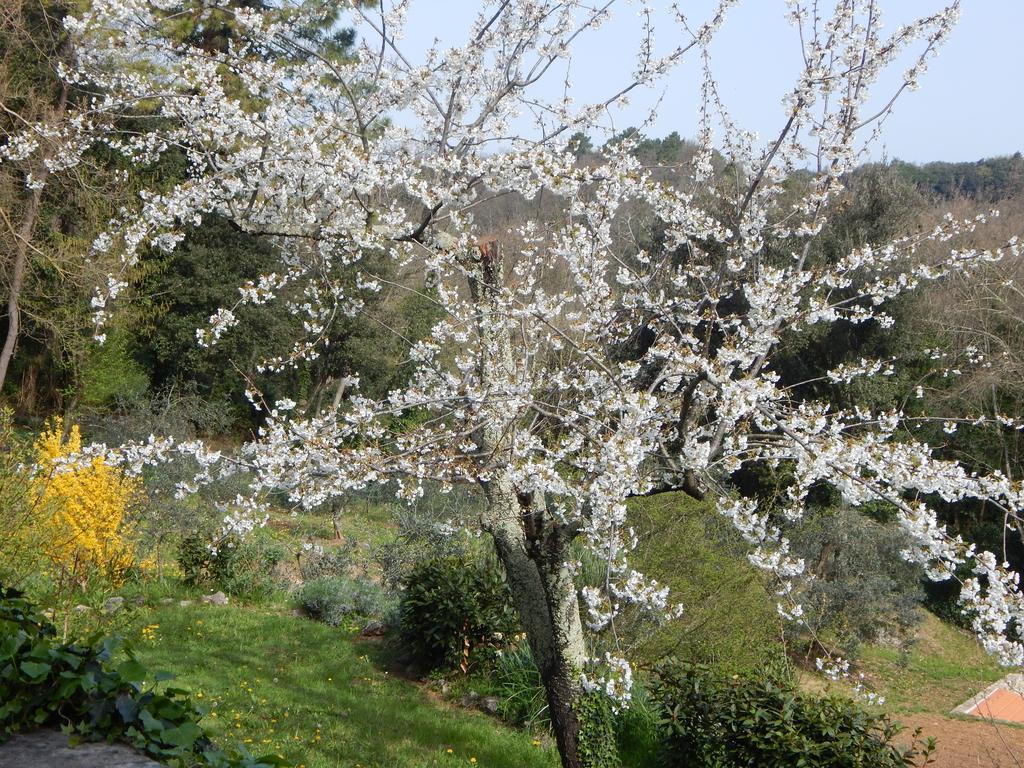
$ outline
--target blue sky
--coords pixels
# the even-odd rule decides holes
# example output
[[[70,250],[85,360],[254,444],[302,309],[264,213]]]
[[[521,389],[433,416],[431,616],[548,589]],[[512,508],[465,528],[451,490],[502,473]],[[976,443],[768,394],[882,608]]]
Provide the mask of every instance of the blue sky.
[[[930,66],[919,90],[903,94],[873,154],[912,161],[967,160],[1024,151],[1024,0],[963,0],[961,21],[949,42]],[[766,137],[781,126],[781,98],[791,83],[800,60],[796,32],[784,19],[785,3],[780,0],[745,0],[733,10],[712,48],[712,63],[728,107],[739,124]],[[611,86],[625,82],[632,67],[631,54],[640,35],[635,6],[622,1],[611,22],[600,31],[579,41],[569,73],[578,102],[607,96]],[[628,108],[610,116],[617,130],[641,122],[657,102],[656,118],[645,132],[657,137],[676,130],[685,136],[693,135],[700,77],[699,61],[693,56],[654,92],[639,94]],[[462,40],[480,6],[471,0],[419,0],[410,13],[405,45],[414,54],[427,48],[435,37],[447,44]],[[941,0],[887,0],[884,4],[886,29],[941,6]],[[712,0],[679,0],[679,4],[697,22],[707,16]],[[674,29],[666,22],[655,31],[662,51],[671,46]],[[560,86],[563,72],[551,79]]]

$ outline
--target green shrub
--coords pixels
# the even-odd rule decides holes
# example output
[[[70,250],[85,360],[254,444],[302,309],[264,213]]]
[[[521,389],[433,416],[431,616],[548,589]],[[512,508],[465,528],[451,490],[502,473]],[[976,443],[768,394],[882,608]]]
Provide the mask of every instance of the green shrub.
[[[920,584],[922,576],[919,566],[906,562],[900,552],[908,546],[908,536],[895,527],[872,520],[857,509],[825,509],[797,527],[790,535],[793,552],[807,563],[808,578],[800,598],[805,614],[805,624],[786,626],[787,633],[808,643],[821,641],[839,646],[847,658],[854,656],[859,645],[887,638],[901,640],[906,639],[921,620],[920,608],[924,595]],[[814,634],[800,635],[808,625]]]
[[[460,520],[465,510],[456,503],[453,509],[437,503],[437,493],[431,493],[420,503],[414,506],[403,506],[395,508],[392,513],[396,528],[393,536],[376,547],[374,553],[375,559],[383,574],[385,583],[390,587],[399,587],[419,563],[436,558],[465,556],[469,550],[466,537],[461,531],[452,531],[447,523],[449,519]],[[465,501],[460,497],[456,497],[455,501]]]
[[[146,371],[131,354],[129,336],[117,328],[109,332],[105,344],[88,345],[80,372],[79,395],[81,406],[96,408],[108,407],[122,397],[143,397],[149,387],[149,379]]]
[[[579,741],[579,753],[585,766],[596,768],[619,768],[620,763],[616,739],[615,717],[610,699],[601,692],[596,691],[582,695],[575,709],[580,722]]]
[[[214,574],[222,569],[223,565],[217,562],[217,556],[210,548],[209,539],[199,533],[195,533],[183,538],[178,547],[177,561],[182,573],[183,580],[190,585],[196,585],[208,583],[214,578]]]
[[[524,644],[495,655],[492,668],[488,672],[489,692],[500,699],[499,712],[503,719],[514,725],[530,728],[549,727],[548,708],[545,689],[540,674],[528,645]]]
[[[491,559],[453,556],[431,559],[415,565],[405,579],[400,606],[401,635],[404,648],[414,660],[428,669],[461,667],[467,669],[469,664],[493,657],[493,652],[506,643],[504,639],[519,631],[518,620],[512,606],[510,591],[497,565]]]
[[[39,580],[47,581],[45,576],[47,569],[42,565],[46,532],[36,522],[51,515],[50,507],[44,507],[33,490],[31,475],[25,469],[35,461],[33,445],[36,434],[20,432],[15,425],[13,412],[5,406],[0,408],[0,581],[21,586]]]
[[[307,582],[317,579],[335,576],[344,576],[352,564],[353,558],[353,551],[357,546],[355,540],[348,540],[345,545],[326,548],[319,545],[304,544],[299,557],[299,571],[303,581]]]
[[[629,706],[618,714],[615,721],[616,735],[618,750],[624,765],[633,766],[652,766],[656,764],[659,751],[658,712],[647,690],[646,684],[641,679],[634,679]]]
[[[278,585],[273,572],[275,567],[284,560],[287,554],[283,546],[254,534],[244,539],[232,536],[222,541],[213,549],[210,545],[211,538],[208,534],[196,533],[183,538],[179,546],[177,560],[186,584],[223,589],[228,594],[253,598],[263,596],[273,591]]]
[[[932,613],[944,621],[965,630],[971,630],[971,623],[970,616],[965,613],[959,599],[961,591],[961,580],[969,575],[969,566],[962,566],[958,568],[957,577],[937,582],[928,581],[923,584],[924,598],[923,605]]]
[[[706,667],[669,662],[659,665],[651,691],[658,718],[663,764],[710,768],[894,768],[924,764],[934,746],[916,741],[906,751],[892,743],[901,729],[882,715],[870,713],[853,701],[837,696],[817,696],[800,692],[791,681],[767,678],[724,677],[711,673]]]
[[[381,587],[371,582],[336,575],[317,578],[307,582],[298,589],[297,599],[301,607],[309,616],[332,626],[339,626],[347,616],[356,615],[367,617],[384,617],[388,613],[390,602]]]
[[[0,742],[19,730],[58,725],[75,740],[121,740],[166,764],[190,768],[266,768],[284,764],[275,756],[255,758],[243,750],[241,756],[229,755],[215,747],[198,724],[203,713],[192,705],[184,690],[143,686],[144,678],[158,683],[170,679],[169,674],[150,674],[117,638],[97,636],[82,644],[57,643],[55,630],[18,591],[0,588]],[[119,654],[124,660],[115,664]]]

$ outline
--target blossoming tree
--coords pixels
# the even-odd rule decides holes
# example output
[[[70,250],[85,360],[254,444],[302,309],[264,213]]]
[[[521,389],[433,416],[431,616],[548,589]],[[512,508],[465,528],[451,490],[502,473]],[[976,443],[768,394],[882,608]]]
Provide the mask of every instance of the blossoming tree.
[[[885,33],[875,0],[784,3],[804,64],[785,103],[784,125],[764,143],[735,125],[718,95],[707,48],[736,0],[723,0],[702,20],[635,1],[641,40],[634,67],[601,103],[576,104],[568,83],[554,99],[542,83],[563,74],[576,42],[604,22],[616,4],[564,0],[493,0],[483,3],[467,41],[414,58],[402,46],[406,2],[347,6],[339,22],[356,28],[358,44],[347,59],[325,55],[308,33],[339,13],[337,3],[282,0],[260,10],[221,2],[237,31],[221,51],[189,46],[169,33],[180,13],[203,13],[174,0],[93,0],[90,10],[70,23],[79,43],[79,67],[65,75],[97,94],[83,113],[81,143],[101,140],[140,163],[173,149],[189,155],[190,178],[119,217],[94,247],[125,265],[94,299],[100,327],[143,246],[174,248],[182,225],[212,212],[278,241],[282,267],[240,288],[239,304],[288,300],[308,332],[287,356],[265,362],[273,370],[321,353],[338,313],[358,313],[368,294],[386,287],[366,256],[387,257],[408,275],[389,288],[424,293],[441,313],[429,336],[411,345],[415,368],[406,386],[379,400],[363,396],[354,381],[341,404],[309,417],[292,416],[293,402],[262,403],[268,417],[259,437],[231,456],[161,439],[108,451],[128,466],[187,452],[203,465],[195,483],[245,467],[253,489],[227,520],[242,528],[259,520],[261,493],[284,490],[297,505],[313,507],[372,483],[392,484],[399,496],[414,500],[425,481],[475,484],[486,501],[479,525],[493,540],[545,686],[563,765],[580,767],[581,697],[595,688],[628,700],[630,666],[624,658],[588,659],[584,632],[609,629],[624,606],[634,603],[668,619],[678,611],[666,590],[632,569],[627,498],[672,489],[712,499],[751,544],[751,560],[776,579],[780,613],[800,620],[792,581],[802,571],[779,528],[801,517],[808,489],[827,481],[852,505],[882,499],[891,505],[914,545],[905,553],[938,580],[964,573],[962,604],[984,645],[1009,665],[1024,662],[1019,630],[1024,608],[1016,576],[994,557],[945,532],[928,501],[979,498],[1018,517],[1021,489],[1001,475],[973,476],[913,438],[913,420],[898,411],[845,410],[794,395],[773,369],[773,355],[786,338],[832,323],[889,323],[885,302],[918,285],[1018,251],[1014,240],[992,250],[958,249],[956,239],[984,222],[948,220],[934,229],[823,260],[814,247],[834,200],[901,92],[914,85],[957,18],[957,4]],[[596,130],[609,108],[657,83],[691,58],[702,100],[693,162],[666,177],[642,166],[624,142],[581,164],[568,146],[570,134]],[[785,465],[792,475],[783,510],[770,512],[729,489],[728,476],[745,462]],[[556,201],[544,214],[484,227],[481,214],[497,199],[535,200],[541,193]],[[91,135],[93,116],[134,106],[146,131]],[[602,584],[581,588],[572,544],[578,540],[605,564]],[[212,344],[235,323],[234,307],[223,307],[199,333],[199,344]],[[885,362],[866,361],[819,374],[837,381],[884,373]],[[340,265],[360,270],[355,288],[334,278]],[[658,237],[632,238],[639,220],[657,223]],[[888,93],[879,90],[883,72],[906,66]],[[933,244],[946,244],[946,257],[935,260]]]

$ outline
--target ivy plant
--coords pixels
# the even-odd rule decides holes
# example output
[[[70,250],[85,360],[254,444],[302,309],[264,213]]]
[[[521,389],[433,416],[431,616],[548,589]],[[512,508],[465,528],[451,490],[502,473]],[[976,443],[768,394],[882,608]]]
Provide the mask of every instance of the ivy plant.
[[[270,768],[287,764],[277,755],[253,756],[243,748],[229,754],[214,745],[198,723],[204,713],[192,703],[186,690],[158,685],[173,678],[167,673],[150,674],[120,638],[97,635],[82,643],[58,643],[55,628],[20,592],[0,586],[0,743],[16,732],[44,727],[60,727],[74,744],[84,741],[122,741],[161,762],[181,768]]]

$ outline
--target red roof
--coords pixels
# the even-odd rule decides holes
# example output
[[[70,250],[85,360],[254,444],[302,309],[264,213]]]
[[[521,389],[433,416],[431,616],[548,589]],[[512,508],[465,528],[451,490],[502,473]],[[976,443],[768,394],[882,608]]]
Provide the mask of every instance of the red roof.
[[[990,718],[1012,722],[1024,723],[1024,696],[1005,688],[998,688],[971,709],[968,714],[980,717]]]

